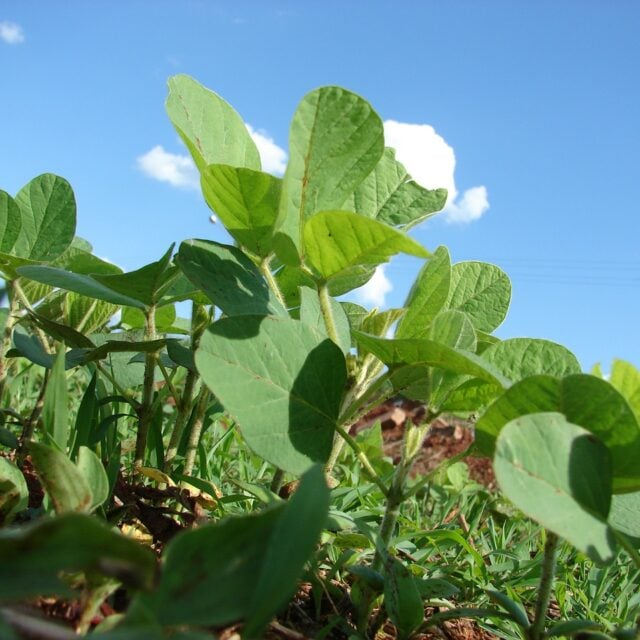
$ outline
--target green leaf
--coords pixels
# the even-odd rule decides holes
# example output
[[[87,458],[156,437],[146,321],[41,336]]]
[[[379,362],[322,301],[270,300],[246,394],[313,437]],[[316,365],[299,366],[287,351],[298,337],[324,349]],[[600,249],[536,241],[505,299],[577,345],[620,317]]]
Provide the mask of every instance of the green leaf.
[[[65,349],[63,344],[57,355],[47,383],[42,414],[42,420],[44,428],[52,440],[61,451],[66,451],[67,444],[69,437],[69,423],[67,382],[65,372]]]
[[[355,331],[354,336],[359,344],[389,366],[412,364],[422,364],[439,368],[456,373],[470,375],[506,388],[510,383],[502,375],[480,357],[472,353],[454,349],[445,345],[426,339],[394,339],[390,340]]]
[[[74,433],[74,439],[70,454],[72,460],[76,460],[79,447],[88,445],[99,420],[99,414],[98,397],[96,392],[97,384],[97,371],[95,371],[81,399],[76,418]]]
[[[180,74],[170,78],[168,82],[169,94],[166,103],[166,111],[172,123],[189,150],[199,170],[203,171],[208,164],[223,164],[260,170],[261,166],[259,152],[240,115],[222,98],[187,75]]]
[[[342,305],[343,309],[347,316],[351,330],[362,330],[362,324],[364,320],[369,314],[369,310],[362,306],[352,302],[347,301],[339,303]]]
[[[430,253],[410,237],[380,222],[345,211],[324,211],[313,216],[304,226],[304,244],[307,264],[313,268],[323,279],[328,280],[344,274],[352,267],[359,265],[376,265],[386,262],[393,256],[401,252],[420,257],[429,257]]]
[[[168,304],[155,309],[154,319],[157,332],[164,332],[171,328],[176,318],[176,311],[174,305]],[[146,327],[146,319],[145,314],[138,309],[131,307],[125,307],[122,311],[120,323],[128,329],[140,329],[144,330]]]
[[[54,321],[45,316],[39,314],[42,308],[38,307],[38,313],[32,312],[28,314],[35,324],[54,339],[65,343],[72,347],[81,348],[94,348],[95,346],[88,337],[71,327]]]
[[[588,431],[567,421],[562,415],[555,413],[538,413],[519,418],[506,425],[498,438],[494,460],[494,470],[502,492],[523,512],[549,530],[564,538],[596,562],[610,562],[615,555],[615,541],[611,530],[606,523],[611,497],[611,464],[608,449]]]
[[[242,517],[232,517],[213,524],[208,524],[176,536],[165,550],[160,583],[152,601],[151,608],[162,624],[224,625],[242,619],[246,614],[248,597],[255,587],[258,570],[268,547],[273,529],[285,505]]]
[[[438,314],[433,320],[429,328],[428,338],[454,348],[471,352],[475,352],[477,345],[477,339],[473,325],[466,314],[462,312],[454,310],[447,310]],[[506,372],[503,372],[506,378],[511,378]]]
[[[290,157],[284,177],[277,236],[275,246],[279,259],[292,267],[298,264],[302,246],[301,236],[305,222],[318,211],[339,209],[348,197],[376,166],[384,151],[384,137],[382,121],[369,103],[357,95],[339,87],[329,86],[312,91],[304,97],[297,109],[291,124],[289,140]]]
[[[318,294],[316,290],[306,287],[301,287],[301,297],[300,320],[312,327],[322,335],[327,335],[327,330],[322,313]],[[351,345],[351,338],[349,321],[340,303],[331,297],[330,301],[332,313],[338,336],[338,345],[346,356],[350,351]]]
[[[210,299],[181,272],[180,272],[172,283],[170,287],[165,291],[161,301],[161,305],[167,305],[176,302],[187,300],[191,300],[203,305],[207,305],[211,304]]]
[[[402,164],[395,159],[395,149],[385,148],[382,157],[374,169],[357,188],[341,207],[394,226],[406,228],[416,225],[443,208],[447,195],[447,189],[427,190],[413,181]]]
[[[338,346],[308,325],[295,320],[274,317],[236,316],[215,322],[202,337],[196,356],[196,365],[204,381],[238,423],[248,445],[262,458],[291,473],[300,474],[316,462],[326,462],[332,447],[335,426],[346,381],[346,368],[344,356]]]
[[[211,241],[190,240],[183,242],[180,246],[177,262],[189,279],[206,293],[216,306],[229,316],[242,315],[271,315],[288,316],[287,312],[271,290],[257,267],[240,249]]]
[[[420,271],[405,302],[406,312],[399,324],[396,333],[396,338],[427,338],[429,326],[438,313],[442,310],[448,300],[452,271],[449,253],[446,247],[441,246],[436,249],[433,255],[425,264]]]
[[[518,417],[540,412],[558,412],[564,414],[567,421],[585,428],[601,440],[611,451],[613,475],[613,489],[615,493],[640,490],[640,470],[636,462],[640,457],[640,428],[633,412],[621,394],[609,383],[594,376],[583,374],[574,374],[559,380],[550,376],[533,376],[516,383],[492,403],[476,424],[476,447],[486,455],[492,456],[496,437],[508,422]]]
[[[391,620],[396,627],[398,640],[409,639],[421,625],[424,619],[424,607],[421,595],[414,578],[406,566],[396,558],[392,556],[387,556],[385,563],[384,604]]]
[[[0,531],[0,601],[15,600],[29,597],[68,593],[69,589],[60,576],[60,571],[90,571],[113,577],[134,588],[149,588],[153,582],[156,560],[153,552],[138,543],[115,532],[96,518],[78,514],[68,514],[54,518],[43,518],[17,529]]]
[[[269,174],[245,168],[239,168],[226,165],[217,164],[208,166],[202,171],[201,180],[203,194],[207,203],[220,219],[231,236],[237,240],[241,246],[258,256],[264,258],[272,252],[272,239],[278,212],[282,180]]]
[[[494,265],[481,262],[463,262],[455,264],[452,268],[449,298],[447,304],[448,308],[461,310],[468,314],[477,329],[487,332],[491,332],[499,326],[506,316],[511,298],[511,284],[509,278],[501,269]]]
[[[5,525],[10,523],[19,512],[27,508],[28,504],[29,494],[28,488],[23,473],[14,463],[3,457],[0,457],[0,525]]]
[[[191,371],[196,371],[194,356],[194,354],[192,350],[186,346],[174,340],[167,341],[167,353],[173,362]]]
[[[58,322],[76,332],[76,339],[78,333],[90,334],[102,329],[120,308],[116,305],[71,292],[57,291],[47,298],[44,304],[37,307],[37,313]],[[72,345],[71,340],[67,344]]]
[[[45,351],[42,345],[36,336],[26,334],[19,331],[14,331],[13,338],[15,349],[10,350],[6,355],[10,357],[22,356],[34,363],[49,369],[53,368],[54,359],[50,354]]]
[[[316,281],[306,272],[299,268],[285,266],[276,273],[276,280],[285,300],[287,307],[291,308],[300,306],[300,287],[305,286],[312,288],[316,288]],[[344,272],[331,280],[328,284],[329,294],[335,297],[343,295],[366,284],[374,275],[376,267],[369,265],[358,265],[348,269]]]
[[[108,302],[117,305],[132,306],[141,309],[145,309],[144,303],[130,296],[117,292],[88,275],[78,274],[50,266],[30,265],[17,268],[17,274],[44,284],[81,294],[85,296]]]
[[[327,517],[329,497],[322,471],[316,467],[303,476],[297,491],[287,504],[281,504],[256,514],[233,517],[177,535],[166,548],[160,583],[155,593],[148,598],[149,608],[163,625],[223,625],[249,619],[242,637],[250,638],[286,603],[295,590],[295,585],[305,563],[311,555]]]
[[[609,517],[609,522],[612,527],[630,537],[637,548],[640,548],[640,491],[630,493],[626,493],[613,496]]]
[[[541,339],[527,338],[514,338],[495,343],[484,350],[482,357],[490,363],[506,377],[515,382],[534,375],[543,374],[559,377],[581,373],[581,367],[573,353],[563,346],[556,343]]]
[[[511,616],[514,621],[525,630],[531,626],[525,609],[520,601],[514,600],[505,594],[491,589],[487,589],[486,592],[492,600],[504,608]]]
[[[429,328],[429,339],[453,348],[475,353],[477,346],[476,334],[473,325],[466,314],[460,311],[452,310],[446,310],[438,314],[433,320]],[[451,392],[467,380],[467,376],[463,376],[445,371],[434,371],[431,377],[432,393],[430,405],[440,407]]]
[[[625,361],[616,359],[612,365],[609,381],[625,398],[634,412],[640,423],[640,371],[630,363]]]
[[[35,178],[19,191],[15,200],[21,211],[21,228],[11,253],[18,257],[39,261],[50,262],[62,254],[70,245],[74,237],[76,222],[76,204],[72,188],[66,180],[53,174],[43,174]]]
[[[81,472],[63,453],[41,443],[31,442],[29,448],[35,469],[42,484],[50,497],[56,513],[89,511],[93,500],[90,488]]]
[[[301,574],[305,564],[312,555],[327,519],[329,504],[329,492],[322,467],[316,464],[303,476],[297,489],[275,525],[248,607],[246,624],[243,631],[244,637],[263,637],[259,633],[275,614],[281,610],[295,593],[297,581]]]
[[[119,334],[111,334],[114,339],[106,341],[102,344],[94,349],[75,349],[70,351],[68,355],[77,357],[78,361],[84,364],[106,358],[109,354],[116,353],[150,353],[162,349],[168,341],[164,338],[155,340],[136,341],[132,341],[125,339],[115,339]]]
[[[90,489],[92,500],[89,510],[92,511],[103,504],[107,499],[109,495],[109,481],[103,464],[99,457],[89,448],[85,446],[80,446],[78,453],[78,457],[76,465],[80,473],[86,481]]]
[[[0,252],[5,253],[10,253],[19,235],[22,224],[22,218],[19,206],[9,194],[0,189]]]
[[[159,260],[134,271],[121,274],[95,274],[91,277],[111,290],[139,301],[148,306],[156,305],[179,274],[177,267],[170,265],[174,244],[165,253]]]
[[[404,309],[396,309],[392,308],[381,312],[369,312],[362,322],[361,331],[376,336],[385,337],[394,325],[404,314]]]

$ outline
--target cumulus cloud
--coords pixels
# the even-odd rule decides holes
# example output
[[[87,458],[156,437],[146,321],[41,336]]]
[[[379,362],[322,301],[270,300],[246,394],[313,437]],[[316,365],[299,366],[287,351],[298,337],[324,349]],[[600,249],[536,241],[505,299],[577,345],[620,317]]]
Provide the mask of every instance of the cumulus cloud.
[[[387,277],[385,273],[385,265],[378,266],[372,278],[363,286],[356,290],[357,299],[365,305],[372,305],[376,307],[383,307],[385,303],[386,295],[392,291],[393,287],[392,283]]]
[[[166,151],[161,145],[156,145],[151,150],[137,158],[137,166],[145,175],[159,181],[167,183],[175,187],[195,189],[199,189],[199,176],[195,165],[189,156],[181,154],[176,154]]]
[[[9,21],[0,21],[0,39],[9,44],[19,44],[25,41],[24,33],[20,25]]]
[[[272,138],[264,130],[255,130],[250,124],[246,124],[247,128],[259,151],[262,163],[263,171],[278,175],[282,175],[286,169],[287,159],[287,152],[276,144]]]
[[[480,218],[489,207],[487,189],[483,186],[472,187],[459,195],[455,182],[456,157],[453,149],[442,136],[438,134],[432,126],[425,124],[413,124],[387,120],[384,124],[386,145],[396,149],[396,156],[416,182],[429,189],[444,188],[448,189],[448,198],[442,216],[449,222],[466,223]]]
[[[157,145],[149,151],[137,158],[137,165],[140,170],[149,177],[176,187],[195,189],[199,189],[199,175],[194,163],[190,156],[186,154],[177,154],[169,152],[161,145]],[[263,171],[279,175],[284,173],[287,161],[287,154],[285,150],[278,146],[272,138],[263,130],[255,130],[251,125],[247,124],[247,128],[257,147],[261,157]]]

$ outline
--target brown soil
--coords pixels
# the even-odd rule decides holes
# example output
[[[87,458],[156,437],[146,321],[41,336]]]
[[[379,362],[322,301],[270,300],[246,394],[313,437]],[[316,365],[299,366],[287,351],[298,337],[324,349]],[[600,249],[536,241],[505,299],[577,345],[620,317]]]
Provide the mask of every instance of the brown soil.
[[[415,463],[412,472],[414,476],[424,475],[432,471],[446,459],[452,458],[466,451],[473,443],[473,426],[469,422],[453,416],[445,416],[434,420],[423,444],[422,451]],[[393,459],[394,463],[399,462],[405,423],[410,420],[418,425],[425,414],[421,405],[409,401],[387,402],[376,408],[356,424],[352,432],[357,433],[373,425],[377,422],[381,423],[385,454]],[[462,459],[468,465],[471,478],[489,489],[495,489],[496,483],[491,462],[488,458],[467,456]]]

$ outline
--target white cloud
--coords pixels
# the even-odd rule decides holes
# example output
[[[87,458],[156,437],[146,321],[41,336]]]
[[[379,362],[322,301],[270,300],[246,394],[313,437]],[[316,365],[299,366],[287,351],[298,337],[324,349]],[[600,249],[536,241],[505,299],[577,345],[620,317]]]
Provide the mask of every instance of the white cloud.
[[[0,21],[0,39],[9,44],[19,44],[25,41],[24,33],[20,25],[9,21]]]
[[[450,222],[468,222],[479,219],[489,207],[487,190],[485,186],[478,186],[466,190],[460,199],[455,202],[448,204],[444,214]]]
[[[278,175],[282,175],[286,169],[287,159],[287,152],[276,144],[272,138],[263,130],[255,130],[250,124],[246,124],[247,128],[257,147],[261,157],[263,171]]]
[[[138,168],[149,177],[176,187],[195,189],[199,189],[199,178],[197,170],[191,158],[186,155],[170,153],[164,149],[161,145],[157,145],[147,152],[137,158]]]
[[[150,150],[137,158],[137,166],[147,176],[159,181],[168,183],[175,187],[199,190],[200,186],[199,175],[194,163],[189,155],[169,152],[161,145],[157,145]],[[259,151],[264,171],[278,175],[282,175],[286,167],[287,157],[286,151],[277,145],[266,132],[254,130],[252,126],[247,124],[247,128]]]
[[[364,285],[355,291],[358,300],[364,304],[369,304],[378,307],[384,307],[386,295],[392,291],[393,287],[392,283],[387,277],[385,273],[385,265],[378,266],[372,278]]]
[[[396,149],[396,156],[416,182],[429,189],[444,188],[448,189],[448,198],[442,215],[448,222],[465,223],[480,218],[489,206],[486,186],[478,186],[467,189],[460,198],[455,183],[455,174],[456,160],[454,150],[432,126],[425,124],[415,124],[403,123],[388,119],[384,124],[386,145]]]

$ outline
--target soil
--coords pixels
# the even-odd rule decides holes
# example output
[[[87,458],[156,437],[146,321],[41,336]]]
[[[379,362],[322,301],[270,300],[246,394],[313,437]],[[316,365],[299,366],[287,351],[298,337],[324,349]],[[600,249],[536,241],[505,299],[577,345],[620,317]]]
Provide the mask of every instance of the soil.
[[[412,474],[415,476],[424,475],[432,471],[445,460],[457,456],[467,450],[473,442],[474,432],[472,423],[454,416],[443,416],[434,421],[423,444],[422,450],[414,464]],[[381,423],[385,454],[393,459],[394,463],[399,462],[405,423],[410,420],[418,425],[425,414],[422,405],[409,401],[401,400],[383,404],[372,411],[355,425],[353,432],[357,433],[373,425],[378,421]],[[487,458],[467,456],[462,458],[469,468],[471,478],[491,490],[497,488],[491,461]]]

